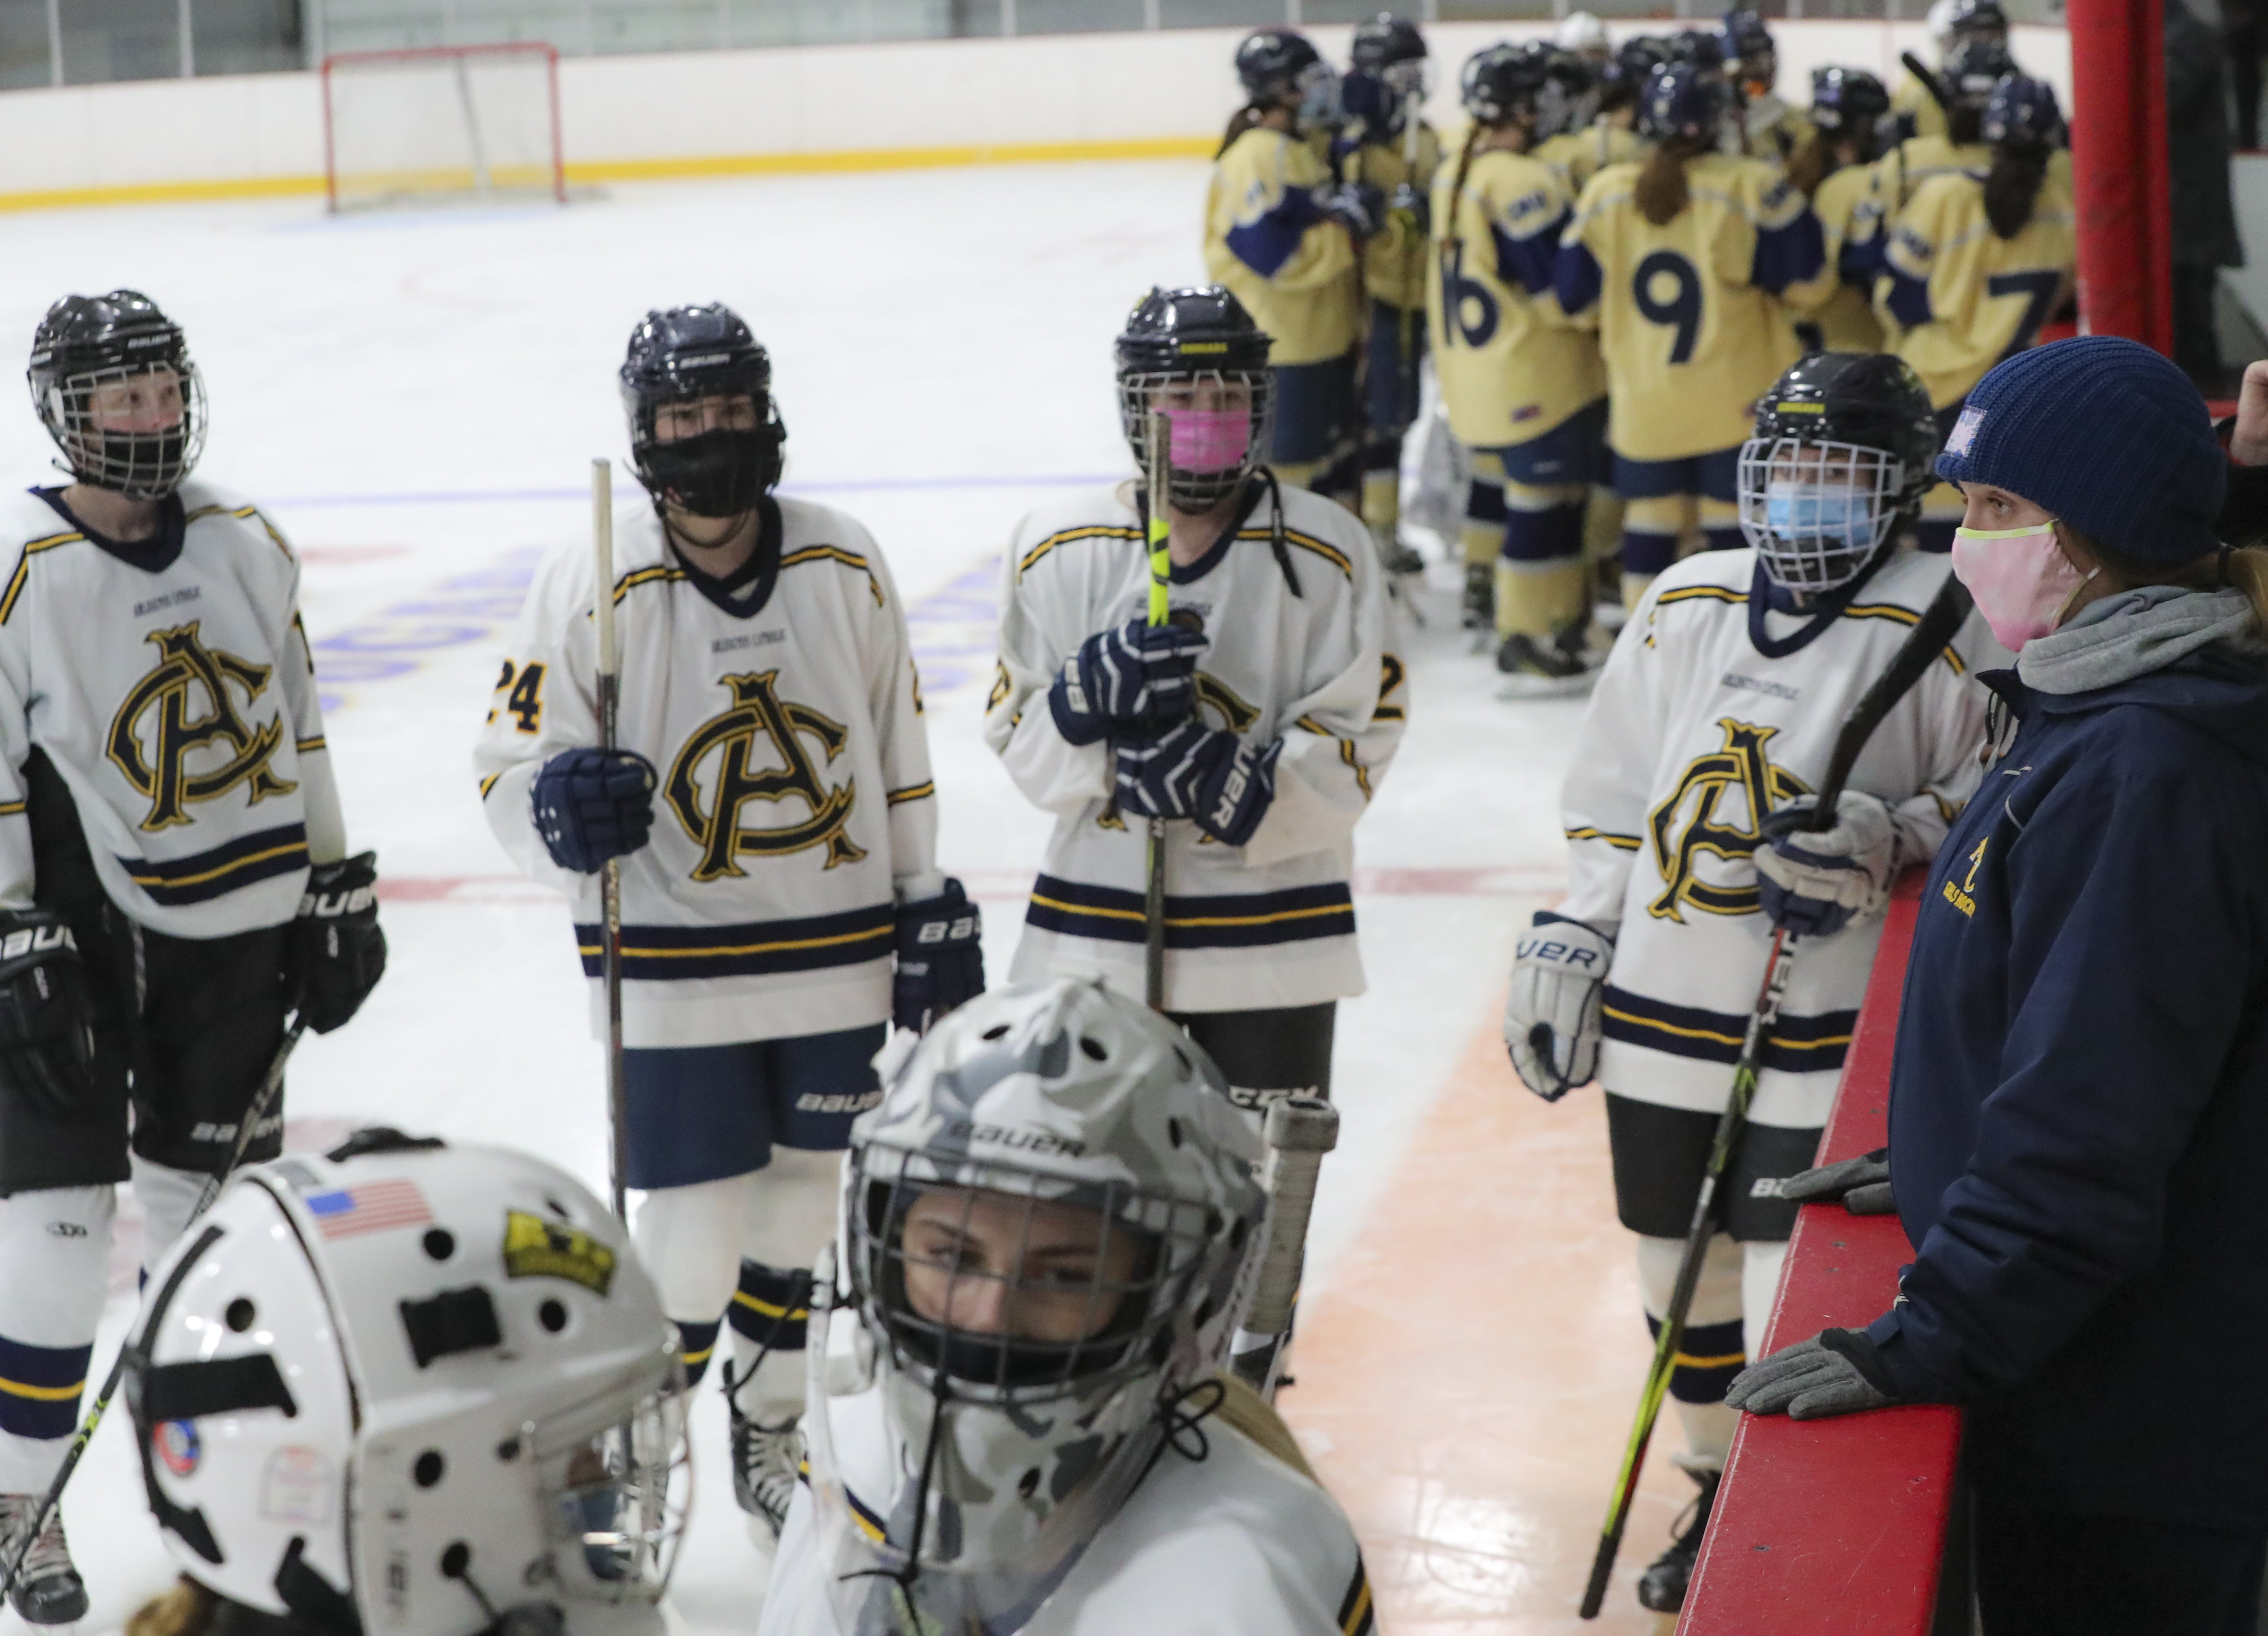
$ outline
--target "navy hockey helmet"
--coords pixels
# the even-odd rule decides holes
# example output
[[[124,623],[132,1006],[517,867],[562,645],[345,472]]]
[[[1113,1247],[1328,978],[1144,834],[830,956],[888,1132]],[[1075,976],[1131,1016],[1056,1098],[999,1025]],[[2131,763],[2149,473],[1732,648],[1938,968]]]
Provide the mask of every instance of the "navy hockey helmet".
[[[1353,35],[1350,70],[1343,83],[1342,94],[1346,114],[1363,121],[1373,132],[1399,133],[1411,97],[1422,98],[1426,89],[1427,47],[1416,24],[1387,12],[1381,15],[1357,26]]]
[[[1681,141],[1707,148],[1714,144],[1729,103],[1730,91],[1720,73],[1690,61],[1672,61],[1656,71],[1639,98],[1637,122],[1638,134],[1654,142]]]
[[[1722,22],[1722,41],[1727,54],[1747,67],[1754,77],[1764,77],[1765,70],[1759,63],[1776,65],[1776,44],[1762,15],[1754,9],[1738,8],[1727,11]]]
[[[1754,436],[1741,447],[1737,490],[1742,529],[1772,578],[1793,590],[1829,592],[1859,577],[1904,520],[1911,519],[1933,482],[1939,433],[1927,390],[1911,365],[1890,354],[1819,352],[1798,360],[1759,400]]]
[[[1690,64],[1705,71],[1721,74],[1727,61],[1727,48],[1724,35],[1716,30],[1688,29],[1671,36],[1668,43],[1669,62]]]
[[[1539,102],[1550,81],[1553,61],[1559,54],[1555,46],[1540,40],[1518,43],[1500,43],[1476,53],[1463,67],[1460,96],[1464,108],[1481,125],[1503,125],[1521,113],[1540,113]]]
[[[783,472],[785,429],[772,395],[769,355],[740,318],[720,302],[650,311],[632,332],[619,377],[630,422],[633,470],[656,501],[701,517],[726,518],[745,514],[777,483]],[[663,436],[662,411],[670,406],[695,404],[710,399],[747,400],[745,413],[726,409],[725,424],[697,428],[684,435]]]
[[[1338,77],[1305,36],[1292,29],[1271,27],[1254,31],[1238,45],[1234,66],[1249,106],[1256,107],[1295,107],[1303,129],[1334,123],[1339,113]]]
[[[1810,117],[1815,127],[1834,139],[1864,141],[1871,150],[1878,126],[1890,109],[1889,92],[1878,77],[1863,70],[1829,66],[1813,70]]]
[[[1114,347],[1123,431],[1146,480],[1149,474],[1152,416],[1166,416],[1174,448],[1168,458],[1168,489],[1173,501],[1186,511],[1205,511],[1232,495],[1264,459],[1272,423],[1273,393],[1268,362],[1271,342],[1233,294],[1219,285],[1151,290],[1131,312]],[[1228,459],[1224,431],[1241,415],[1245,422],[1241,454]]]
[[[1980,129],[1982,139],[1992,145],[2047,150],[2062,144],[2066,129],[2052,87],[2048,83],[2012,73],[1997,81],[1986,102]]]
[[[1390,13],[1381,12],[1376,18],[1357,26],[1352,35],[1350,63],[1355,70],[1381,72],[1396,65],[1424,61],[1428,55],[1428,48],[1416,22]]]
[[[209,416],[202,382],[181,331],[147,296],[122,288],[101,296],[66,296],[51,306],[35,331],[26,377],[35,409],[76,480],[136,499],[160,499],[173,493],[196,463],[205,439]]]
[[[1957,0],[1948,23],[1948,33],[1956,41],[1973,37],[1987,38],[2005,44],[2009,30],[2008,18],[2000,0]]]
[[[2018,70],[2002,40],[1991,35],[1973,35],[1960,39],[1946,55],[1939,78],[1950,108],[1962,108],[1982,112],[1998,82]]]
[[[1601,80],[1601,107],[1617,108],[1635,104],[1656,70],[1668,60],[1668,43],[1660,37],[1640,35],[1622,42],[1602,70]]]

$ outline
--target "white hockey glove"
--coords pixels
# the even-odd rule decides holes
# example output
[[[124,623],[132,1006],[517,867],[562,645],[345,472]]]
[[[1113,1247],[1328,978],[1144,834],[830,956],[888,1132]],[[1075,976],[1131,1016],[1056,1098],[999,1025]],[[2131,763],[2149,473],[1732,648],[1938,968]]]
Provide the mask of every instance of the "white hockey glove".
[[[1550,911],[1539,911],[1517,945],[1503,1031],[1513,1067],[1526,1087],[1549,1102],[1594,1078],[1601,1035],[1601,993],[1612,957],[1613,940],[1591,926]]]
[[[1892,810],[1880,797],[1845,790],[1837,800],[1835,825],[1826,830],[1781,833],[1768,844],[1760,844],[1753,858],[1760,880],[1763,910],[1775,925],[1796,936],[1828,936],[1882,910],[1896,869],[1897,834]],[[1811,798],[1800,798],[1788,811],[1808,810]]]

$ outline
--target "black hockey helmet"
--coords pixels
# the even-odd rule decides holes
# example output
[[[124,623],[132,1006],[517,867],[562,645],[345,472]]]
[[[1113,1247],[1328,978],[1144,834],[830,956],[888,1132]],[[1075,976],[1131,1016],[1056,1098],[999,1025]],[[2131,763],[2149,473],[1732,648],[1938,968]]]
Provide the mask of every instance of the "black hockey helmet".
[[[1353,33],[1350,70],[1344,79],[1342,95],[1347,116],[1362,120],[1371,132],[1381,134],[1400,134],[1412,98],[1422,98],[1426,89],[1427,47],[1416,24],[1391,13],[1383,13],[1357,26]]]
[[[1353,32],[1350,59],[1352,69],[1381,72],[1396,64],[1425,60],[1428,55],[1428,48],[1416,22],[1383,11],[1375,18],[1357,26]]]
[[[101,296],[66,296],[51,306],[35,331],[26,376],[36,413],[63,452],[68,468],[77,481],[137,499],[158,499],[173,493],[196,463],[205,438],[208,416],[202,382],[180,328],[144,294],[123,288]],[[136,390],[128,382],[150,376],[171,376],[173,384]],[[122,429],[100,424],[122,416],[150,424]]]
[[[1742,528],[1773,578],[1794,590],[1830,591],[1859,576],[1904,520],[1911,519],[1932,484],[1940,435],[1927,390],[1911,365],[1891,354],[1818,352],[1800,359],[1759,399],[1754,436],[1741,448],[1738,490]]]
[[[1256,106],[1280,101],[1296,92],[1305,71],[1322,63],[1320,55],[1304,35],[1290,28],[1267,27],[1254,31],[1240,43],[1234,57],[1235,70],[1248,101]]]
[[[1731,90],[1720,72],[1687,59],[1670,62],[1657,70],[1640,95],[1636,126],[1638,135],[1657,143],[1676,140],[1708,147],[1714,144],[1730,102]]]
[[[1998,82],[1987,100],[1980,129],[1981,138],[1991,145],[2045,151],[2062,145],[2067,134],[2052,87],[2048,83],[2012,73]]]
[[[619,379],[630,422],[633,469],[658,504],[666,503],[696,516],[734,518],[752,510],[781,478],[786,432],[772,395],[769,355],[740,316],[719,302],[650,311],[633,330]],[[754,410],[748,425],[715,428],[666,440],[657,436],[657,412],[666,405],[696,402],[709,398],[748,399]]]
[[[2008,36],[2009,21],[2001,0],[1958,0],[1948,21],[1947,33],[1955,41],[1972,37],[1984,37],[2004,43]]]
[[[1521,112],[1539,112],[1538,102],[1550,80],[1552,64],[1558,49],[1545,41],[1533,40],[1518,43],[1499,43],[1478,52],[1465,64],[1461,83],[1461,99],[1465,110],[1482,125],[1502,125]]]
[[[1727,61],[1726,39],[1720,32],[1703,29],[1687,29],[1669,37],[1668,56],[1671,63],[1690,64],[1706,72],[1721,74]]]
[[[1601,76],[1601,107],[1606,110],[1634,105],[1657,70],[1668,60],[1667,41],[1658,36],[1640,35],[1625,41],[1616,48]]]
[[[1272,418],[1272,387],[1268,365],[1270,341],[1234,295],[1219,284],[1168,290],[1154,287],[1134,307],[1116,343],[1116,382],[1123,433],[1146,480],[1150,465],[1151,416],[1190,412],[1233,415],[1248,404],[1248,421],[1241,459],[1227,464],[1168,461],[1168,490],[1174,503],[1189,511],[1204,511],[1231,495],[1264,459]],[[1212,388],[1211,402],[1197,402],[1207,387]]]
[[[1813,70],[1810,117],[1815,127],[1835,140],[1864,140],[1871,149],[1879,126],[1890,107],[1889,93],[1879,77],[1863,70],[1829,65]]]
[[[1722,42],[1728,55],[1748,65],[1755,59],[1768,58],[1776,62],[1776,45],[1762,13],[1751,8],[1738,8],[1727,11],[1722,21]]]
[[[1961,37],[1945,56],[1939,80],[1950,107],[1982,112],[1999,80],[2018,70],[2002,39],[1987,33]]]

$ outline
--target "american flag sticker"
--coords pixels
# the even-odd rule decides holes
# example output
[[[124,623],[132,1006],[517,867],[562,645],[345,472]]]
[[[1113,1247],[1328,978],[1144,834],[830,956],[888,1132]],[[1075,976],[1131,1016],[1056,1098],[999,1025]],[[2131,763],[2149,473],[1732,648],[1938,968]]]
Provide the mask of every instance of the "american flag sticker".
[[[1970,453],[1984,416],[1984,410],[1972,407],[1966,407],[1960,415],[1945,446],[1945,453],[1961,457]]]
[[[433,1219],[422,1190],[408,1180],[383,1180],[307,1195],[303,1201],[326,1239],[338,1240],[385,1230],[430,1224]]]

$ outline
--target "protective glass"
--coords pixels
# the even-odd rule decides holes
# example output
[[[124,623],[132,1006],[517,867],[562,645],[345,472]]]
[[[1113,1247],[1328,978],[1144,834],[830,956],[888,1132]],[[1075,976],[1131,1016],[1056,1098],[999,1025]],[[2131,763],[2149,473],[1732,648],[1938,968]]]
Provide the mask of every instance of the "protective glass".
[[[1150,474],[1149,427],[1152,414],[1164,414],[1169,429],[1168,491],[1173,504],[1189,512],[1206,511],[1234,493],[1249,473],[1264,461],[1272,429],[1273,394],[1268,372],[1262,370],[1188,373],[1123,372],[1117,382],[1122,428],[1146,483]],[[1240,424],[1244,431],[1241,444],[1234,434]]]
[[[1737,470],[1737,496],[1741,528],[1774,581],[1792,590],[1808,593],[1829,592],[1847,584],[1862,571],[1893,527],[1905,477],[1904,463],[1877,449],[1845,443],[1786,438],[1750,438],[1742,446]]]
[[[678,1377],[622,1409],[618,1391],[523,1428],[522,1438],[534,1451],[539,1496],[551,1551],[552,1575],[560,1592],[578,1600],[611,1603],[658,1601],[666,1589],[684,1537],[692,1473],[687,1447],[686,1397]]]
[[[48,387],[34,405],[75,476],[81,482],[136,499],[154,500],[171,495],[197,463],[205,438],[209,411],[201,374],[184,351],[178,365],[108,368],[65,375]]]

